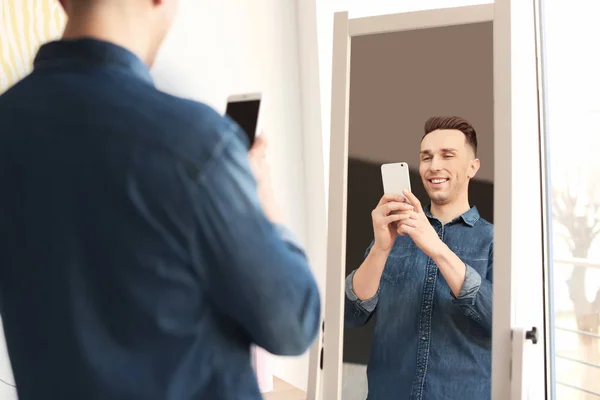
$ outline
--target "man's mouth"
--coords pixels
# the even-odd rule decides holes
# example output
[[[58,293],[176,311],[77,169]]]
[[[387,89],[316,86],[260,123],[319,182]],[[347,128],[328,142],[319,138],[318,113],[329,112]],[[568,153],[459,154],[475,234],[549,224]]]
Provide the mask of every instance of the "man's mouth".
[[[447,182],[449,180],[446,178],[431,178],[433,179],[429,179],[429,182],[433,184],[442,184]]]

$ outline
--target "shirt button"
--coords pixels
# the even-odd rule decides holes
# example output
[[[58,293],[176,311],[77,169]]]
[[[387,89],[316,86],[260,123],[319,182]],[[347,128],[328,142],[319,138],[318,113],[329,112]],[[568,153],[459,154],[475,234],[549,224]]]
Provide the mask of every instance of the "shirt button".
[[[431,277],[429,277],[428,280],[431,281],[434,279]]]
[[[420,338],[424,341],[427,340],[426,337],[424,337]]]

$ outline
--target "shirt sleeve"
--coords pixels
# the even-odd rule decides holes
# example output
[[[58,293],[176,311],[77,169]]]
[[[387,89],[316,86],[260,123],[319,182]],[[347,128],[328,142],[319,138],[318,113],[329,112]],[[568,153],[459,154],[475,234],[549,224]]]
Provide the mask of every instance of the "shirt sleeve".
[[[368,299],[364,300],[360,300],[354,292],[353,287],[353,278],[357,270],[354,270],[351,274],[347,276],[346,281],[345,292],[348,299],[358,307],[370,314],[375,308],[377,306],[379,294],[379,289],[374,296]]]
[[[345,326],[350,327],[354,327],[363,325],[368,321],[375,310],[378,303],[379,295],[379,288],[373,297],[364,300],[360,300],[355,293],[353,289],[353,280],[356,270],[353,270],[347,277],[345,281]],[[365,258],[369,253],[374,243],[371,244],[365,253]]]
[[[489,253],[487,273],[484,278],[473,268],[466,263],[466,269],[465,280],[458,296],[454,298],[453,302],[460,307],[464,314],[477,322],[491,334],[492,328],[492,309],[493,287],[493,244]]]
[[[205,281],[211,299],[218,311],[229,317],[247,333],[255,344],[274,354],[281,355],[299,355],[306,351],[316,336],[319,328],[321,307],[318,289],[304,252],[290,231],[283,226],[273,224],[266,218],[259,201],[256,189],[256,183],[249,165],[246,148],[235,137],[224,140],[196,183],[193,190],[197,223],[198,269]]]

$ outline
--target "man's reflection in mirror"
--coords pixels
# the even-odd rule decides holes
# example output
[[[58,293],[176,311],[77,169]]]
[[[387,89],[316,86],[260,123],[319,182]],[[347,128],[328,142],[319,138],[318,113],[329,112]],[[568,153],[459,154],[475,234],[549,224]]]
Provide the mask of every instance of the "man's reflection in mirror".
[[[476,131],[468,121],[459,117],[433,117],[426,121],[419,151],[419,173],[429,199],[422,204],[411,192],[383,196],[372,212],[374,239],[366,251],[364,262],[346,278],[345,327],[361,326],[377,313],[367,373],[369,400],[451,400],[483,400],[491,398],[491,351],[493,264],[493,225],[480,217],[477,207],[469,203],[468,186],[479,170]]]

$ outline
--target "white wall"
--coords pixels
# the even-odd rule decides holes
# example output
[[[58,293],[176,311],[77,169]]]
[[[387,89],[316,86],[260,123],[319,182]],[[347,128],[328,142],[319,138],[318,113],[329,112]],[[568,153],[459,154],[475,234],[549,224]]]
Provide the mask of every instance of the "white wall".
[[[304,165],[306,190],[307,228],[307,249],[322,295],[325,289],[326,232],[325,187],[324,175],[321,103],[320,95],[321,91],[319,67],[317,20],[317,9],[316,0],[297,0],[299,44],[300,48],[300,63],[303,133],[304,153]]]
[[[306,192],[306,229],[307,237],[306,248],[321,294],[323,312],[325,305],[325,280],[326,273],[327,239],[326,201],[323,156],[323,148],[320,93],[320,86],[316,0],[297,0],[300,65],[303,131],[305,184]],[[318,336],[310,352],[309,363],[308,398],[312,398],[320,388],[320,376],[318,370],[322,337]]]
[[[304,146],[317,147],[316,153],[322,154],[320,131],[320,118],[318,73],[315,0],[215,0],[211,1],[183,0],[178,18],[160,53],[152,73],[159,88],[174,94],[205,102],[223,113],[227,96],[234,93],[262,91],[264,96],[262,125],[269,139],[269,156],[272,167],[274,184],[278,189],[279,200],[285,211],[288,224],[306,246],[309,258],[316,260],[315,274],[322,288],[324,281],[324,268],[318,248],[321,244],[313,239],[323,237],[324,217],[319,221],[318,211],[309,215],[307,204],[322,204],[315,209],[323,211],[324,205],[322,160],[314,160],[318,164],[304,163]],[[308,371],[308,353],[300,357],[275,358],[274,368],[276,376],[306,390]],[[303,129],[312,129],[310,137],[303,137]],[[318,179],[307,179],[307,172]],[[322,235],[310,234],[320,230]],[[324,244],[320,252],[324,254]],[[301,82],[301,73],[305,79]]]

